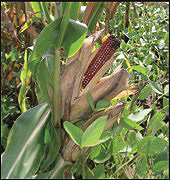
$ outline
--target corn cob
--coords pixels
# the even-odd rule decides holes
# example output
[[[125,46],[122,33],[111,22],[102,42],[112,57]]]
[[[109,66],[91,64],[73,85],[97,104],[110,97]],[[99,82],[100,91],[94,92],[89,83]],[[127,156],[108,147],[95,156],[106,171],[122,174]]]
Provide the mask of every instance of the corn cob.
[[[110,35],[102,44],[95,56],[89,65],[84,75],[84,77],[82,81],[82,88],[84,89],[90,81],[99,70],[112,56],[116,50],[116,49],[120,47],[120,43],[116,38],[114,35]]]

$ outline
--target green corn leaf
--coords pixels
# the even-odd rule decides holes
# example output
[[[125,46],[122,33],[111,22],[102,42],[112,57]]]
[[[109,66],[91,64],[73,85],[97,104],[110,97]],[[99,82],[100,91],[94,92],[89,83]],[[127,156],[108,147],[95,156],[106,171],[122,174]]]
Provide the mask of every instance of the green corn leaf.
[[[40,105],[35,107],[23,113],[19,116],[11,129],[9,134],[8,137],[7,146],[5,151],[2,156],[1,163],[2,166],[1,171],[1,178],[8,179],[8,178],[21,179],[28,178],[34,174],[37,170],[43,157],[44,151],[44,138],[45,128],[50,116],[50,110],[47,105],[48,104],[42,104]]]
[[[55,128],[51,122],[49,122],[49,133],[50,139],[48,143],[49,149],[48,154],[45,160],[41,161],[43,162],[41,165],[41,170],[43,171],[48,170],[49,166],[53,163],[57,156],[60,148],[60,139],[57,133],[57,129]]]

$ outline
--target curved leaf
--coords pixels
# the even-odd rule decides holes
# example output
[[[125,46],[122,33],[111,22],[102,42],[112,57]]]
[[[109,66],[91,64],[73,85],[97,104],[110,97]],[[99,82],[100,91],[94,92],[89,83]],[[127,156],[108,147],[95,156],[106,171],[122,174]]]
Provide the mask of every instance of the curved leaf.
[[[35,107],[31,109],[30,109],[19,116],[17,120],[14,124],[10,131],[8,138],[7,147],[5,151],[2,156],[1,167],[2,165],[1,174],[1,178],[7,179],[8,178],[27,178],[33,175],[37,170],[39,166],[43,156],[44,152],[44,131],[49,118],[48,118],[50,114],[50,110],[47,105],[48,104],[42,104],[40,105]]]
[[[58,37],[60,24],[62,19],[60,16],[59,18],[54,21],[44,28],[41,32],[36,41],[34,48],[32,57],[32,61],[36,59],[37,59],[45,54],[47,50],[53,47],[57,47]]]
[[[89,126],[85,131],[82,138],[81,143],[81,147],[88,147],[96,145],[98,143],[101,136],[103,132],[105,125],[108,116],[106,115],[107,116],[102,116],[100,117]]]
[[[83,135],[83,131],[78,127],[67,121],[64,122],[64,127],[66,131],[74,142],[75,144],[80,145],[82,136]]]
[[[49,123],[49,137],[50,135],[49,149],[48,154],[45,160],[43,162],[42,160],[41,169],[42,170],[44,171],[45,170],[53,163],[57,156],[60,148],[60,139],[57,133],[56,129],[50,121]]]
[[[58,40],[59,40],[59,34],[62,17],[60,17],[54,21],[44,28],[41,32],[35,44],[32,57],[32,61],[36,60],[40,57],[44,55],[45,55],[46,51],[50,49],[51,48],[57,48],[55,49],[61,48]],[[82,45],[86,36],[87,32],[87,27],[85,24],[81,23],[78,21],[76,21],[69,19],[69,21],[67,29],[62,42],[61,45],[64,49],[64,55],[65,57],[69,57],[76,53]]]
[[[69,22],[68,27],[66,31],[62,45],[64,49],[64,56],[66,57],[70,57],[74,55],[81,47],[87,34],[87,26],[83,23],[78,22],[80,21],[71,20],[70,18]]]
[[[69,166],[73,164],[72,163],[68,161],[65,161],[59,154],[56,160],[55,165],[55,166],[52,170],[45,173],[38,174],[35,178],[36,179],[66,179],[65,176],[65,172],[66,168],[71,167]]]

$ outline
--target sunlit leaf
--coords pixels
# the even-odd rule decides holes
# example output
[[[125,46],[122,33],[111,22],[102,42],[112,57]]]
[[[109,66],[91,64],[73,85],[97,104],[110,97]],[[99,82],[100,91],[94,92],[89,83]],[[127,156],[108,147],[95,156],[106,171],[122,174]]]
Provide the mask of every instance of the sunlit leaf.
[[[69,122],[65,121],[64,123],[64,127],[66,131],[74,142],[75,144],[80,145],[81,143],[81,139],[83,135],[83,131],[78,127]]]
[[[100,143],[99,140],[101,136],[105,126],[106,121],[108,116],[102,116],[100,117],[91,124],[85,131],[82,138],[81,143],[81,147],[88,147],[96,145]]]

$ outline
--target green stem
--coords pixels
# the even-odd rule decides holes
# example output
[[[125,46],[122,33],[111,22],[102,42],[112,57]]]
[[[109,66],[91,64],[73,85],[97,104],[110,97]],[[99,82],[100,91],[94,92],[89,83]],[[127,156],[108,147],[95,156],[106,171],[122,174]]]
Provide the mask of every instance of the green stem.
[[[48,24],[52,22],[52,21],[49,14],[48,10],[46,6],[46,2],[42,2],[42,7],[44,11],[43,11],[45,16],[48,21]]]
[[[58,50],[55,50],[55,54],[53,64],[53,89],[54,87],[53,92],[53,122],[54,120],[53,124],[60,127],[60,111],[61,113],[60,108],[60,55]]]

